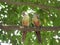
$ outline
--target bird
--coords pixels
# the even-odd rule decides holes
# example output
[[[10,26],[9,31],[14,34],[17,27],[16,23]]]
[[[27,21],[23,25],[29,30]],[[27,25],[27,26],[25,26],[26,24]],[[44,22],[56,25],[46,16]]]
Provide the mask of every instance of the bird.
[[[39,15],[35,13],[36,14],[33,14],[32,20],[32,24],[36,27],[40,27],[41,29],[41,22],[39,20]],[[39,43],[41,42],[41,35],[40,31],[35,31],[36,35],[37,38]]]
[[[27,15],[25,11],[23,11],[22,14],[22,26],[27,27],[29,27],[29,18],[30,20],[28,13]],[[22,39],[23,43],[26,37],[27,31],[22,31]]]

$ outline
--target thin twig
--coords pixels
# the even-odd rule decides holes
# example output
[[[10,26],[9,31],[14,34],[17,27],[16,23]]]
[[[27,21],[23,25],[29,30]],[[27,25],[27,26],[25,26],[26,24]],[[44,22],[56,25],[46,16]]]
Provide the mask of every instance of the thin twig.
[[[18,6],[21,5],[26,5],[34,7],[36,7],[36,6],[41,8],[42,9],[47,9],[51,8],[52,9],[56,9],[60,10],[60,7],[49,6],[41,4],[38,4],[30,2],[14,2],[10,0],[0,0],[0,2],[5,2],[10,5],[12,5],[10,4]]]

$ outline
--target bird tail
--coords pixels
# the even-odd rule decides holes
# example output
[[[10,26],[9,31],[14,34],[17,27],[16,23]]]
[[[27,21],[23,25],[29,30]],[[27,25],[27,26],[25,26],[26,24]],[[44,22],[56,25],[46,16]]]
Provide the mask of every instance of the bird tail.
[[[39,44],[41,41],[41,36],[40,31],[35,31]]]
[[[27,31],[23,31],[22,34],[23,32],[22,37],[22,38],[23,43],[26,37]]]

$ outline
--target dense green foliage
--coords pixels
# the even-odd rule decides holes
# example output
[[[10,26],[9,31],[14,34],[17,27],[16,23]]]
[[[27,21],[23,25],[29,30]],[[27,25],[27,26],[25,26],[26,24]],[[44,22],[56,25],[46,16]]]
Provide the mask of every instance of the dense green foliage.
[[[40,17],[40,19],[42,26],[60,26],[60,10],[50,8],[46,9],[42,9],[38,7],[33,7],[25,5],[15,6],[17,5],[9,5],[5,2],[0,2],[0,23],[2,23],[4,25],[21,25],[21,18],[22,20],[21,14],[23,11],[27,11],[29,8],[35,11],[36,11],[36,14],[37,12]],[[0,39],[2,42],[11,43],[13,44],[11,45],[23,45],[21,41],[22,36],[22,32],[17,30],[15,31],[13,30],[9,31],[5,31],[0,29]],[[56,45],[60,45],[60,36],[59,38],[60,34],[60,31],[41,31],[42,41],[41,45]],[[43,4],[49,6],[60,7],[60,2],[56,0],[37,0],[39,1],[35,0],[12,0],[10,1],[21,2],[30,2],[38,4]],[[28,32],[26,37],[25,44],[26,45],[39,45],[41,44],[38,44],[38,42],[36,38],[36,36],[34,32],[35,31],[31,32]],[[57,40],[56,38],[55,40],[54,36],[58,36]],[[30,15],[29,13],[30,17],[32,17],[31,13]],[[13,4],[14,4],[14,3],[13,2]],[[31,26],[31,25],[30,24],[30,26]]]

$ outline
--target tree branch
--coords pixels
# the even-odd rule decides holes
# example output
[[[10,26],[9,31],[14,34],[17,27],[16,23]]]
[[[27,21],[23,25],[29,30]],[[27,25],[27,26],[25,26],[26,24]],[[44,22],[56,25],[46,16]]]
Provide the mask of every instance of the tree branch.
[[[60,30],[60,26],[48,27],[40,27],[42,28],[38,27],[29,27],[17,26],[0,26],[0,29],[5,30],[16,30],[27,31],[55,31]]]
[[[48,8],[56,9],[60,10],[60,7],[56,7],[50,6],[39,4],[34,3],[30,2],[13,2],[9,0],[0,0],[0,2],[5,2],[10,5],[10,4],[18,6],[21,5],[26,5],[34,7],[36,7],[36,6],[41,8],[42,9],[50,9]]]

